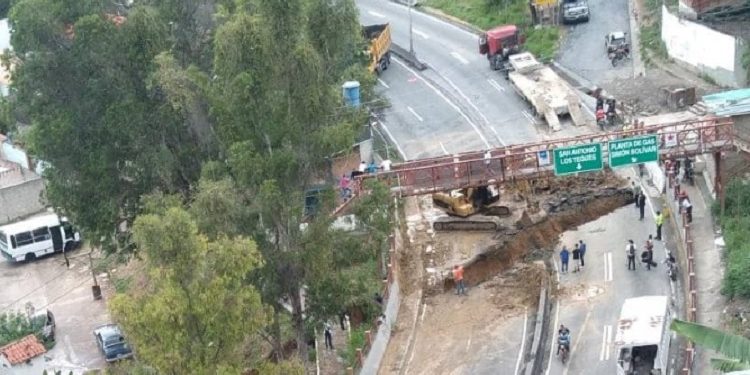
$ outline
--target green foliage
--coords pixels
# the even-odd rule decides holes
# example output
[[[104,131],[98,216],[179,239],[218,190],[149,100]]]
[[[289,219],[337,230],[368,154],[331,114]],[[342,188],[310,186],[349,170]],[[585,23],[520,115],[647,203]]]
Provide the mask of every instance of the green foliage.
[[[13,106],[12,102],[8,97],[0,96],[0,134],[8,134],[10,131],[15,130],[16,125],[16,121],[15,116],[13,112]]]
[[[466,0],[462,1],[448,0],[427,0],[422,4],[435,8],[485,30],[504,24],[514,24],[520,27],[526,37],[525,48],[536,56],[542,61],[548,62],[556,55],[559,44],[560,33],[557,27],[544,26],[536,28],[532,26],[531,16],[529,12],[528,1],[522,0]]]
[[[291,360],[289,361],[284,361],[280,363],[265,362],[259,366],[257,370],[259,375],[303,375],[305,372],[303,364],[296,360]]]
[[[714,368],[724,373],[732,371],[745,370],[750,368],[750,340],[744,337],[727,333],[702,325],[674,319],[671,324],[670,328],[680,335],[685,337],[694,342],[698,345],[716,351],[730,359],[712,359],[711,362]]]
[[[29,335],[30,334],[35,334],[41,341],[43,338],[41,334],[45,322],[38,319],[29,319],[25,313],[17,312],[4,312],[0,314],[0,347]]]
[[[211,241],[198,232],[196,223],[185,209],[169,207],[165,212],[141,216],[135,221],[134,236],[136,244],[144,251],[150,280],[150,289],[127,295],[119,294],[111,301],[111,309],[123,326],[129,338],[138,349],[139,357],[162,373],[192,373],[197,374],[238,373],[244,367],[240,348],[247,334],[256,331],[265,323],[266,313],[262,306],[258,292],[245,282],[246,275],[261,265],[260,257],[253,242],[242,237],[230,238],[223,236]]]
[[[352,329],[350,338],[347,343],[347,346],[343,354],[343,357],[348,367],[356,367],[357,362],[357,349],[363,348],[365,343],[365,332],[367,329],[363,326],[358,328]]]
[[[740,179],[733,179],[726,185],[725,196],[725,209],[724,216],[720,218],[726,246],[725,251],[726,271],[724,275],[722,292],[731,297],[738,296],[750,299],[750,282],[746,276],[750,270],[750,234],[747,230],[750,226],[750,184]],[[715,202],[712,208],[713,214],[718,217],[721,213],[720,202]]]
[[[640,49],[645,60],[648,61],[652,58],[656,58],[664,60],[668,59],[668,52],[665,44],[661,38],[661,34],[662,0],[645,0],[643,14],[640,20]]]
[[[8,18],[7,17],[10,9],[15,0],[0,0],[0,19]]]

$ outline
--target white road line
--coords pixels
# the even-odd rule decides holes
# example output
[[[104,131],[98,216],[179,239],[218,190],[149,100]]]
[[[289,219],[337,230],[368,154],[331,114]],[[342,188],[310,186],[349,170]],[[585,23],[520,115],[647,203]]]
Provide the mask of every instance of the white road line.
[[[377,79],[380,84],[386,88],[390,88],[388,84],[381,79],[379,78]]]
[[[557,289],[560,289],[560,276],[558,264],[556,261],[553,261],[553,263],[555,270],[556,277],[557,283]]]
[[[505,90],[496,80],[492,79],[487,79],[488,83],[492,86],[497,90],[502,93],[506,92],[505,91]]]
[[[612,341],[612,328],[614,328],[610,325],[607,325],[606,347],[605,354],[605,360],[608,361],[610,360],[611,347]]]
[[[386,18],[386,16],[380,13],[373,11],[368,11],[367,13],[373,16],[380,18]]]
[[[470,337],[467,342],[466,349],[467,354],[469,351],[472,339],[471,337]]]
[[[442,149],[445,154],[446,155],[450,155],[450,154],[447,150],[443,143],[442,142],[441,140],[439,143]]]
[[[407,109],[421,122],[425,121],[424,120],[412,107],[408,106],[407,105]]]
[[[602,338],[600,354],[600,361],[603,361],[604,359],[606,347],[606,345],[607,325],[603,326],[602,334]]]
[[[552,339],[554,340],[550,340],[551,344],[550,345],[550,351],[549,358],[545,375],[549,375],[551,367],[552,360],[555,356],[555,350],[556,340]],[[555,316],[554,320],[554,324],[552,325],[553,329],[557,329],[559,320],[559,316],[560,304],[559,299],[556,308]],[[559,272],[558,274],[558,280],[559,278]],[[559,282],[558,287],[559,289]]]
[[[460,62],[465,65],[469,65],[469,61],[467,60],[457,52],[454,51],[454,52],[449,53]]]
[[[412,28],[413,33],[416,34],[424,39],[428,39],[430,38],[429,35],[422,31],[415,28]]]
[[[607,253],[605,253],[604,256],[604,280],[605,282],[608,281],[608,264]]]
[[[404,151],[401,147],[396,140],[396,139],[387,127],[382,121],[378,121],[378,122],[382,128],[383,128],[390,139],[390,140],[395,146],[397,150],[403,159],[405,161],[409,160],[406,156],[406,155]]]
[[[607,276],[605,280],[610,282],[613,281],[613,257],[612,252],[608,252],[606,256],[607,256],[606,261],[607,272]]]
[[[521,362],[524,352],[526,335],[527,333],[528,307],[525,307],[524,316],[524,320],[522,338],[521,345],[519,350],[518,357],[514,374],[518,375]]]
[[[405,64],[396,58],[392,58],[392,61],[394,61],[400,65],[405,69],[410,72],[416,77],[421,80],[424,84],[430,88],[439,96],[443,99],[461,115],[472,127],[479,136],[484,143],[487,148],[491,148],[490,144],[485,137],[480,131],[476,125],[471,120],[456,104],[452,102],[436,88],[426,80]]]
[[[422,312],[420,318],[420,322],[421,324],[424,320],[427,308],[426,303],[423,303],[422,308]]]
[[[533,118],[531,114],[525,110],[523,110],[522,113],[529,121],[533,121]]]
[[[443,77],[444,80],[449,83],[468,104],[473,107],[475,111],[479,114],[487,125],[493,130],[496,137],[502,146],[507,146],[506,144],[499,135],[490,125],[489,121],[482,111],[463,93],[464,92],[447,77]]]

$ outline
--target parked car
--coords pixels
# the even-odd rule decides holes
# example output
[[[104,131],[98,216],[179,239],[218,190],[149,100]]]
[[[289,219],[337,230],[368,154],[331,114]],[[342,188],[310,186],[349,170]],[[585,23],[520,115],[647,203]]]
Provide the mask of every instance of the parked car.
[[[56,326],[54,314],[49,310],[44,309],[37,311],[32,315],[30,319],[32,326],[36,327],[40,327],[40,334],[45,342],[53,342],[55,339],[55,330]]]
[[[563,9],[562,13],[563,23],[588,22],[590,17],[590,12],[588,4],[586,0],[565,0],[563,3]]]
[[[627,33],[620,31],[609,32],[605,37],[605,47],[608,54],[613,52],[622,47],[625,49],[629,49],[627,38]]]
[[[105,324],[96,327],[93,332],[98,345],[104,354],[107,362],[113,362],[133,357],[133,353],[131,348],[123,336],[119,327],[115,324]]]

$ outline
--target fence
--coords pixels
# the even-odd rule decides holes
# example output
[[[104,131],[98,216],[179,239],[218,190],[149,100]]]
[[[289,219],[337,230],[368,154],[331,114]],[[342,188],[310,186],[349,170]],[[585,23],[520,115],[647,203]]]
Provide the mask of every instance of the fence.
[[[680,196],[679,186],[674,173],[667,171],[669,177],[668,184],[668,192],[667,197],[672,203],[670,207],[675,214],[671,215],[678,230],[685,249],[686,259],[686,271],[683,278],[687,286],[686,315],[687,321],[695,323],[697,320],[697,309],[698,305],[697,296],[697,286],[695,268],[694,251],[693,240],[691,234],[690,224],[688,220],[687,214],[684,210],[680,209],[682,200]],[[688,341],[685,350],[684,362],[680,373],[683,375],[691,375],[692,369],[695,357],[695,346],[693,342]],[[678,215],[681,220],[678,220]]]

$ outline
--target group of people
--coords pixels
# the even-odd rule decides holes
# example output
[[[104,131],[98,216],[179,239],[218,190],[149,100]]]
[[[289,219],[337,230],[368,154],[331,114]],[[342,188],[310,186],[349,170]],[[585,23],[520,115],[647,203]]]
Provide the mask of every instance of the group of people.
[[[585,256],[587,248],[583,240],[579,240],[579,242],[575,243],[572,251],[568,250],[567,246],[563,246],[560,252],[561,265],[561,273],[568,273],[569,268],[568,266],[571,254],[573,259],[573,272],[579,272],[584,268],[585,264]]]
[[[657,264],[654,260],[653,254],[654,242],[653,236],[649,235],[648,239],[646,240],[644,245],[644,249],[640,256],[641,258],[641,262],[646,265],[647,270],[657,266]],[[632,239],[627,241],[625,249],[627,260],[628,270],[636,271],[636,261],[637,247]]]
[[[357,169],[352,171],[349,175],[343,174],[339,181],[339,185],[340,197],[345,201],[351,197],[352,193],[351,185],[352,179],[360,175],[367,174],[371,174],[375,173],[379,170],[386,172],[391,170],[391,166],[392,162],[388,159],[384,159],[379,166],[372,161],[369,163],[361,161]]]

